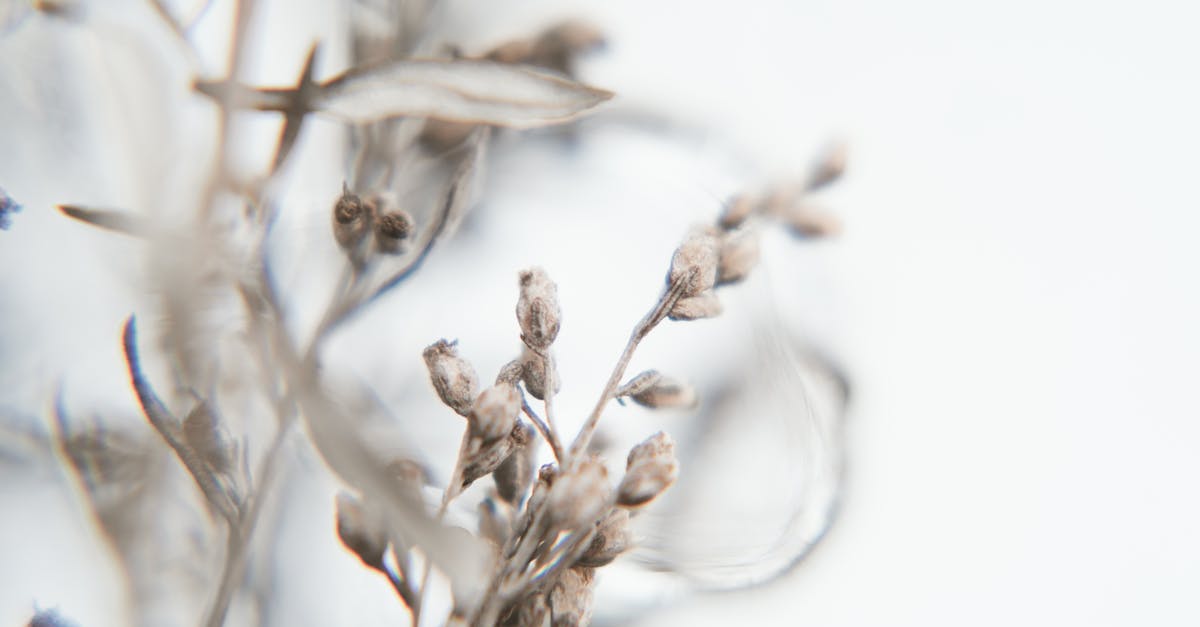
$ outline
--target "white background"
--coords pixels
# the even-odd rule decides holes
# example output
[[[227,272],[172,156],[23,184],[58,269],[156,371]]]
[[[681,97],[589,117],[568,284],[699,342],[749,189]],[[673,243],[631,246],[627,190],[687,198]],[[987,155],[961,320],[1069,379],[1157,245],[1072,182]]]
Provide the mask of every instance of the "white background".
[[[818,257],[829,290],[804,305],[854,379],[856,396],[848,432],[849,472],[842,515],[827,540],[793,575],[762,590],[704,599],[645,616],[645,625],[726,624],[879,625],[989,624],[1192,625],[1200,623],[1200,455],[1200,405],[1193,392],[1200,373],[1200,254],[1192,241],[1200,232],[1200,144],[1197,13],[1190,3],[1016,2],[778,2],[612,2],[549,7],[539,3],[454,3],[452,14],[473,14],[461,36],[483,40],[531,30],[553,15],[584,14],[611,33],[610,48],[585,66],[584,78],[620,93],[623,105],[670,111],[749,155],[747,169],[767,175],[795,174],[826,139],[840,136],[852,147],[848,177],[824,201],[845,220],[845,234]],[[27,225],[50,224],[50,199],[28,200],[11,231],[0,233],[6,285],[5,356],[70,352],[63,339],[40,344],[28,321],[63,298],[52,287],[12,275],[47,243],[11,245]],[[708,166],[670,169],[628,153],[612,169],[642,172],[637,184],[686,203],[710,202],[726,189],[702,177]],[[7,542],[0,580],[9,590],[0,617],[18,616],[56,580],[25,575],[9,556],[36,554],[37,543]],[[42,357],[27,385],[5,366],[6,400],[23,402],[52,390],[55,358]],[[118,302],[65,334],[109,333],[126,309]],[[3,162],[10,178],[54,151],[42,145]],[[544,263],[569,274],[573,269],[566,247]],[[43,269],[54,280],[73,277],[66,262]],[[122,386],[120,374],[96,365],[97,376]],[[36,510],[12,524],[36,529]],[[0,184],[16,196],[24,184],[0,178]],[[117,353],[89,352],[99,365]],[[8,511],[20,490],[7,484]],[[486,297],[507,298],[503,284]],[[0,120],[6,134],[20,122]]]

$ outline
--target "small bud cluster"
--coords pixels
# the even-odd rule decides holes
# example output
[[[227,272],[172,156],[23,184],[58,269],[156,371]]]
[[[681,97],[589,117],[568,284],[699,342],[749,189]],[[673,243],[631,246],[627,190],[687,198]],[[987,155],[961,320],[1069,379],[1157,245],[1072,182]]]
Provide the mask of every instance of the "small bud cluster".
[[[351,191],[344,182],[342,194],[334,205],[332,223],[335,240],[356,265],[364,265],[372,254],[396,255],[406,252],[415,230],[415,223],[408,213],[400,209],[388,209],[388,203],[381,197],[365,199]],[[373,238],[367,238],[368,234],[373,234]]]

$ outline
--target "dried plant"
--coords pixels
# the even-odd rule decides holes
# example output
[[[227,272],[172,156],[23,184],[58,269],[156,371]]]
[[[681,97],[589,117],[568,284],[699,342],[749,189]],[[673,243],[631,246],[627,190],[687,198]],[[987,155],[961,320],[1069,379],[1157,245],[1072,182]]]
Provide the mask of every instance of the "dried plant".
[[[313,46],[294,87],[254,87],[239,80],[254,2],[239,3],[228,76],[194,80],[195,94],[213,101],[222,132],[202,194],[194,202],[183,200],[171,219],[82,204],[60,205],[69,218],[144,241],[161,302],[152,318],[167,377],[143,365],[146,344],[132,315],[122,329],[124,364],[141,410],[160,442],[76,421],[58,408],[54,449],[79,482],[132,581],[146,565],[145,549],[163,534],[128,532],[147,520],[137,513],[174,488],[168,467],[183,470],[208,517],[202,525],[225,539],[215,573],[203,574],[203,625],[223,625],[238,593],[287,448],[302,434],[344,487],[335,495],[337,536],[348,551],[389,581],[417,624],[422,621],[477,625],[578,625],[590,622],[597,575],[638,543],[631,524],[690,469],[670,435],[657,431],[629,450],[620,476],[613,476],[593,445],[606,410],[629,399],[646,408],[693,410],[702,396],[684,381],[655,370],[626,375],[641,342],[663,323],[721,316],[723,290],[747,278],[758,262],[760,229],[779,223],[803,239],[835,233],[837,221],[808,203],[808,194],[839,179],[846,158],[839,148],[821,157],[806,181],[747,193],[728,202],[712,224],[697,226],[683,237],[666,267],[662,292],[634,328],[578,433],[564,433],[555,411],[561,385],[554,344],[565,317],[555,281],[540,267],[523,270],[515,279],[515,338],[522,348],[491,378],[477,371],[454,340],[434,338],[422,354],[434,394],[463,421],[461,443],[447,484],[435,487],[419,460],[379,452],[359,425],[355,408],[323,372],[323,352],[334,332],[411,278],[469,211],[494,133],[566,123],[595,111],[612,94],[575,81],[575,58],[603,41],[596,29],[569,22],[475,56],[431,43],[428,2],[354,2],[350,12],[351,69],[317,81],[319,47]],[[352,156],[340,190],[329,189],[329,237],[343,253],[341,277],[310,331],[297,332],[295,305],[279,289],[271,249],[276,219],[283,210],[282,175],[307,121],[316,115],[344,122]],[[231,121],[244,110],[281,113],[283,125],[267,171],[250,175],[230,167]],[[448,511],[470,486],[492,477],[477,506],[478,534],[467,534],[447,520]],[[399,204],[414,183],[402,167],[419,161],[438,192],[424,202]],[[427,617],[436,580],[449,582],[449,615]],[[151,5],[187,47],[189,26],[164,3]],[[0,192],[0,226],[17,206]],[[233,303],[238,313],[233,321],[207,315]],[[156,592],[146,588],[134,601],[146,603]],[[264,445],[250,435],[270,429]],[[431,487],[440,495],[433,505],[426,498]]]

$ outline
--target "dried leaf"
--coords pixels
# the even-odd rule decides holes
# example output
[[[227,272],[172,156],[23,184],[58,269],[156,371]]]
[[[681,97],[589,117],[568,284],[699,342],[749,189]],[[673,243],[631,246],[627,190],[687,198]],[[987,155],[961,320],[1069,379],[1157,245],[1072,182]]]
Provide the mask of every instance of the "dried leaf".
[[[519,128],[529,128],[568,121],[612,97],[612,93],[527,68],[474,60],[403,60],[363,69],[352,70],[325,84],[316,100],[316,108],[356,123],[370,122],[396,116],[417,116],[464,122],[480,123]]]

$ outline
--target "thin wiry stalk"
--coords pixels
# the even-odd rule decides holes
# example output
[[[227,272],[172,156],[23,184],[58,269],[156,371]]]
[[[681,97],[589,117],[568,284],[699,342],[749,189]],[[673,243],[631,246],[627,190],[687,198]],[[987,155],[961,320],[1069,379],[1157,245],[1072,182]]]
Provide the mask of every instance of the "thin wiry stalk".
[[[556,459],[560,464],[564,458],[564,453],[562,444],[557,435],[536,413],[529,405],[522,391],[522,410],[530,419],[545,441],[549,444]]]

